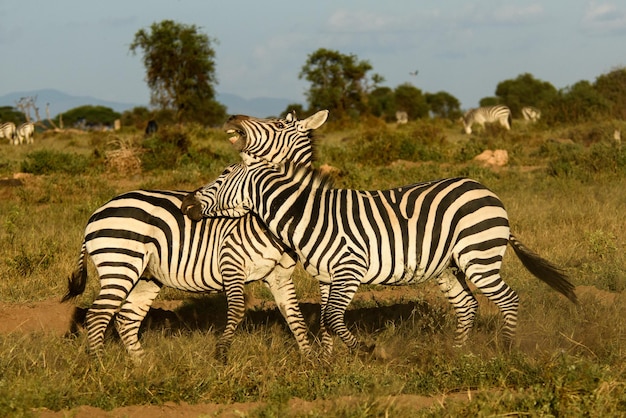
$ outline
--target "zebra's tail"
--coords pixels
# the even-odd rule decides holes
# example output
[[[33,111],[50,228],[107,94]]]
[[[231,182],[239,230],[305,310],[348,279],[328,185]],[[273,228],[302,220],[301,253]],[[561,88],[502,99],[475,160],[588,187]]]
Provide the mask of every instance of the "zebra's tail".
[[[509,241],[519,259],[526,268],[535,276],[566,297],[575,304],[578,304],[578,299],[575,293],[575,286],[571,283],[563,270],[550,262],[544,259],[522,244],[514,235],[510,234]]]
[[[87,273],[86,258],[87,254],[86,247],[86,243],[83,241],[78,263],[76,268],[68,279],[68,290],[61,300],[61,302],[65,302],[71,300],[80,295],[85,291],[87,279]]]

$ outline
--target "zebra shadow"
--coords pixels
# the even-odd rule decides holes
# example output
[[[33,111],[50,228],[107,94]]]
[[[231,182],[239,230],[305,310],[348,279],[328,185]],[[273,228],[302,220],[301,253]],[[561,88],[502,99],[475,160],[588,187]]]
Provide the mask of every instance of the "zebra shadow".
[[[214,332],[219,335],[225,329],[227,316],[227,304],[225,295],[220,294],[188,298],[176,309],[151,308],[141,325],[140,334],[148,330],[161,332],[167,335],[198,331],[207,332]],[[345,314],[345,323],[352,330],[362,333],[375,334],[385,329],[391,324],[396,325],[409,322],[423,330],[441,329],[444,325],[446,313],[440,306],[435,306],[423,300],[418,300],[380,306],[348,308]],[[251,331],[264,327],[282,327],[286,333],[290,333],[287,323],[278,308],[271,302],[264,306],[247,309],[243,321],[239,327],[239,331]],[[320,303],[302,301],[299,305],[310,334],[315,338],[320,337]],[[77,335],[85,327],[87,308],[76,307],[72,316],[68,336]],[[119,338],[111,320],[107,332],[107,338]]]

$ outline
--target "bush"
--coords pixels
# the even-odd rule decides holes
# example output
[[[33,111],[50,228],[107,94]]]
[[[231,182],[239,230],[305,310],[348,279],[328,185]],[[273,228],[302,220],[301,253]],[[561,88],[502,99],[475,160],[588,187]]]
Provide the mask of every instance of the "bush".
[[[442,161],[444,157],[441,151],[441,146],[445,141],[443,130],[438,124],[428,121],[418,121],[405,127],[392,131],[384,126],[365,130],[355,139],[349,139],[355,142],[356,158],[360,163],[371,165],[386,165],[398,160],[415,161]],[[356,145],[356,141],[361,142]]]
[[[164,169],[165,168],[170,169],[176,167],[180,159],[189,152],[190,142],[185,132],[177,128],[161,129],[157,134],[145,139],[142,145],[146,151],[142,157],[142,165],[144,170]]]
[[[27,160],[22,162],[21,167],[21,171],[38,175],[43,174],[48,174],[57,172],[71,174],[81,174],[86,172],[91,168],[94,161],[94,157],[77,154],[73,154],[50,150],[37,150],[26,155]]]

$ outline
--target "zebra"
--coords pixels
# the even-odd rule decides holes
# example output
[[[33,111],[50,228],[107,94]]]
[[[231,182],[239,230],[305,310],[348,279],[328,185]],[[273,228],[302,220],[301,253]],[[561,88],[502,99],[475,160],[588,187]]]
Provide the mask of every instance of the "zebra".
[[[395,117],[396,115],[396,121],[398,125],[408,123],[408,115],[406,111],[396,111]]]
[[[463,124],[465,132],[468,135],[472,133],[472,125],[477,122],[483,129],[486,123],[499,122],[505,129],[510,130],[512,122],[511,111],[507,106],[501,105],[494,105],[496,106],[482,107],[471,109],[462,116],[461,121]]]
[[[22,124],[17,128],[16,132],[16,136],[14,142],[15,145],[21,144],[25,142],[28,144],[32,144],[34,141],[34,123],[30,122],[27,122]]]
[[[340,337],[350,349],[373,349],[360,343],[347,328],[344,322],[345,311],[360,284],[416,284],[434,278],[456,311],[457,319],[455,345],[460,346],[465,343],[472,328],[478,304],[468,285],[468,280],[498,306],[504,318],[503,337],[511,345],[516,330],[519,302],[519,296],[500,278],[500,269],[507,244],[511,245],[525,267],[534,275],[577,304],[574,287],[561,269],[525,247],[510,231],[507,213],[501,200],[482,184],[467,178],[451,178],[420,183],[388,190],[368,191],[331,188],[327,180],[312,169],[287,161],[281,164],[273,164],[242,151],[242,162],[228,167],[215,181],[185,197],[181,209],[189,218],[198,220],[208,216],[239,217],[252,212],[258,215],[270,231],[296,252],[306,271],[320,281],[322,346],[328,355],[333,348],[329,330]],[[247,144],[253,144],[255,140],[247,136]]]
[[[11,144],[13,144],[16,133],[16,127],[14,123],[12,122],[7,122],[0,124],[0,138],[7,138]]]
[[[132,357],[141,358],[144,352],[138,338],[139,328],[162,286],[193,292],[226,292],[228,304],[227,325],[217,344],[216,357],[225,362],[236,329],[244,315],[244,284],[262,279],[271,291],[303,354],[308,355],[311,351],[307,335],[307,328],[297,302],[291,274],[296,264],[294,255],[266,229],[256,216],[234,219],[208,219],[194,223],[181,213],[180,206],[186,191],[135,190],[118,195],[95,211],[87,223],[77,266],[68,280],[68,289],[61,301],[71,300],[84,292],[87,279],[86,256],[91,256],[101,282],[100,292],[87,312],[86,321],[88,344],[91,352],[98,354],[103,350],[105,331],[114,315],[116,328],[125,347]]]
[[[217,357],[224,361],[235,330],[244,314],[243,290],[244,282],[263,279],[271,289],[278,306],[295,336],[302,353],[306,355],[311,351],[307,336],[307,329],[295,298],[294,285],[290,277],[296,263],[293,253],[267,231],[265,226],[254,216],[241,219],[215,219],[192,222],[180,212],[181,200],[188,192],[166,191],[133,191],[118,196],[94,212],[87,224],[77,267],[68,280],[68,290],[62,300],[67,301],[83,293],[86,285],[87,275],[85,260],[89,253],[101,279],[101,291],[86,315],[89,350],[97,353],[102,350],[105,331],[113,316],[117,313],[115,323],[124,344],[131,355],[140,357],[143,351],[137,336],[140,324],[162,285],[195,292],[226,291],[228,302],[228,324],[218,343]],[[312,153],[302,154],[297,141],[305,142],[311,150],[310,132],[325,122],[327,113],[321,112],[299,122],[292,113],[282,120],[261,120],[283,130],[294,142],[288,151],[254,147],[255,152],[263,153],[268,162],[279,162],[283,157],[308,166],[312,162]],[[235,115],[228,121],[239,124],[237,130],[244,137],[248,131],[242,125],[255,129],[248,116]],[[243,149],[249,149],[244,139],[236,143]],[[274,138],[271,143],[282,143]]]
[[[538,121],[541,117],[541,111],[538,109],[534,107],[528,106],[526,106],[521,109],[522,115],[525,121],[534,123]]]

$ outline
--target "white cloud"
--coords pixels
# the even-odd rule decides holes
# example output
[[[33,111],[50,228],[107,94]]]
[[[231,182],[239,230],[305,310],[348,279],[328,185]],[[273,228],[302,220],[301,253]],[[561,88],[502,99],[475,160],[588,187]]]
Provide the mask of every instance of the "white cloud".
[[[370,12],[370,11],[337,10],[328,18],[328,28],[333,31],[344,32],[360,32],[383,31],[397,28],[399,23],[397,18],[379,13]]]
[[[622,33],[626,32],[626,12],[612,3],[602,3],[590,2],[587,7],[582,19],[582,28],[591,33],[606,34]]]

